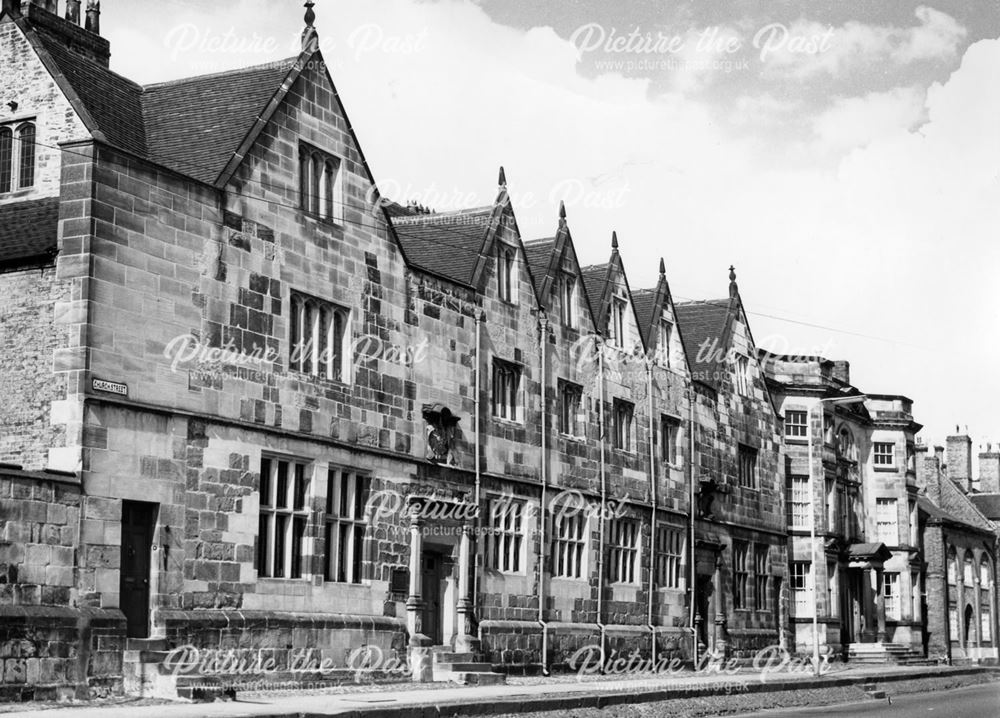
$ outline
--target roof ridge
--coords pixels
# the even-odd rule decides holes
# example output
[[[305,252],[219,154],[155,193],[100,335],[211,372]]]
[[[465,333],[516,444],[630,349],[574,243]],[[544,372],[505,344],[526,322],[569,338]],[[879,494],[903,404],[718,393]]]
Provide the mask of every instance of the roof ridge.
[[[251,66],[236,68],[217,72],[191,76],[142,85],[136,85],[144,92],[174,86],[197,80],[211,79],[263,70],[281,69],[287,66],[290,68],[297,60],[299,56],[295,56]]]
[[[478,207],[444,211],[427,214],[402,215],[397,217],[393,217],[393,224],[409,224],[432,223],[436,220],[446,219],[455,217],[486,213],[490,213],[494,210],[494,205],[486,205]],[[404,208],[405,205],[398,205]]]

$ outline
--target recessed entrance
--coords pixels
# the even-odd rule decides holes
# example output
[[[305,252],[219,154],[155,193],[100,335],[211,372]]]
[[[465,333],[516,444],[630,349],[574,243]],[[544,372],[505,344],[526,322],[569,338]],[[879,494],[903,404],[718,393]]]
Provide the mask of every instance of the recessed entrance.
[[[144,638],[149,637],[151,556],[157,509],[157,505],[142,502],[122,501],[122,530],[120,596],[120,606],[127,619],[127,637]]]

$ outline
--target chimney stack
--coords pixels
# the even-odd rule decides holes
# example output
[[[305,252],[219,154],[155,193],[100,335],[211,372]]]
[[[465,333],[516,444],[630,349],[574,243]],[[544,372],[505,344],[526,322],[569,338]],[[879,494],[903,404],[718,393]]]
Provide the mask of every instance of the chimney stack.
[[[20,10],[37,32],[42,33],[74,53],[108,68],[110,61],[110,42],[99,35],[100,25],[100,0],[88,0],[84,27],[80,26],[82,0],[67,0],[64,18],[58,15],[58,2],[54,1],[32,0],[21,5]]]
[[[845,384],[850,384],[850,365],[849,361],[843,360],[837,360],[833,362],[833,371],[832,373],[835,378]]]
[[[971,492],[972,476],[972,441],[967,432],[960,434],[960,427],[956,425],[956,434],[946,438],[947,452],[946,466],[948,478],[966,493]]]
[[[979,490],[984,493],[1000,493],[1000,445],[995,450],[991,444],[987,443],[985,451],[979,453]]]

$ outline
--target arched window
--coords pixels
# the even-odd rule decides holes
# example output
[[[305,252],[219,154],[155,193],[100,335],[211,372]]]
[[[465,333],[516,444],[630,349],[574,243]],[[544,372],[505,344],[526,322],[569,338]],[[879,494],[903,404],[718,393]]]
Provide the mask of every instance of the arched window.
[[[963,564],[963,582],[966,587],[973,587],[973,561],[970,553],[966,552]]]
[[[855,460],[856,456],[854,440],[850,431],[846,428],[842,428],[839,433],[838,438],[838,446],[841,457],[851,460]]]
[[[498,249],[497,274],[499,295],[502,300],[509,302],[513,301],[512,290],[512,275],[514,256],[513,251],[509,248],[502,245]]]
[[[349,312],[345,309],[320,300],[293,293],[290,306],[290,369],[333,381],[347,381],[347,369],[344,365],[347,336]]]
[[[300,148],[299,162],[300,184],[300,207],[303,211],[325,220],[341,222],[343,215],[343,206],[342,189],[343,181],[341,169],[342,164],[340,159],[303,144]]]
[[[0,193],[10,192],[12,188],[13,138],[13,131],[7,127],[0,127]]]
[[[955,548],[951,547],[948,552],[947,567],[947,580],[950,585],[957,585],[957,554]]]
[[[323,205],[321,213],[324,218],[328,219],[332,219],[334,215],[334,186],[335,176],[333,164],[329,161],[324,164],[323,181],[323,187],[322,191]]]
[[[35,125],[31,123],[23,123],[18,129],[19,158],[18,183],[19,188],[31,187],[34,183],[35,167]]]
[[[321,201],[321,187],[323,166],[321,157],[317,154],[313,154],[310,159],[310,212],[314,214],[319,214]]]
[[[984,591],[989,591],[992,585],[992,573],[988,557],[985,554],[981,557],[979,569],[979,578],[980,588]]]

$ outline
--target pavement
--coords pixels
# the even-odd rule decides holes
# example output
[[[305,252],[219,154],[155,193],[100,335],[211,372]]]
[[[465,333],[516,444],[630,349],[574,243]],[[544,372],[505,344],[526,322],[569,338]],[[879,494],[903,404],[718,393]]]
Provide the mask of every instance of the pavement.
[[[318,716],[344,716],[348,718],[383,718],[467,716],[608,706],[625,703],[650,702],[710,695],[763,692],[850,685],[874,681],[881,685],[900,680],[967,675],[999,671],[993,668],[977,667],[833,666],[819,679],[804,671],[758,671],[682,673],[669,676],[623,677],[593,676],[540,679],[511,679],[512,685],[460,686],[445,684],[400,690],[400,686],[370,686],[363,692],[276,692],[265,694],[239,694],[238,700],[207,703],[115,704],[78,704],[64,707],[35,709],[1,715],[25,715],[34,718],[233,718],[240,717],[297,718]],[[995,702],[991,718],[998,714]]]

